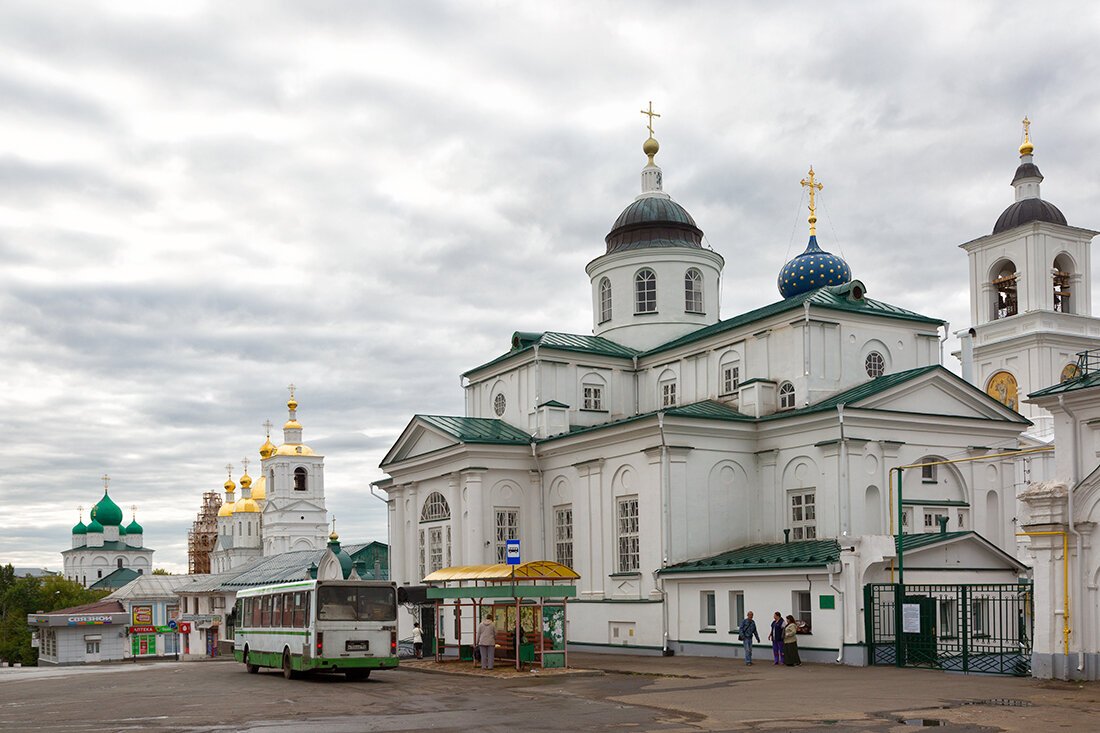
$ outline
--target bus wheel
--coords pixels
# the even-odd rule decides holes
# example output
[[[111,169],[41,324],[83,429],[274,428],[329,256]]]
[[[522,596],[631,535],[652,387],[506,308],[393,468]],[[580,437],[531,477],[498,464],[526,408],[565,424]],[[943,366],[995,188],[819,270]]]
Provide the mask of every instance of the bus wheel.
[[[244,663],[246,667],[247,672],[251,674],[256,674],[259,670],[259,665],[252,664],[250,660],[250,651],[246,648],[244,655]]]
[[[295,678],[295,672],[292,666],[291,656],[288,650],[285,650],[283,656],[282,665],[283,677],[288,680]]]
[[[367,669],[356,668],[354,669],[349,669],[345,671],[345,675],[348,681],[362,681],[369,678],[371,670]]]

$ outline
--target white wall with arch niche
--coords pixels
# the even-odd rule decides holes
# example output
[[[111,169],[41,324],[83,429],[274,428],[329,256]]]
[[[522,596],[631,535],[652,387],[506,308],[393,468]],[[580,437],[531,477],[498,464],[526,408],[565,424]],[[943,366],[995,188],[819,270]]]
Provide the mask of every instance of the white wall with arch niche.
[[[747,472],[738,462],[725,460],[713,466],[709,474],[706,487],[706,497],[701,501],[688,503],[689,509],[703,510],[706,516],[694,525],[701,530],[698,537],[689,539],[689,550],[699,552],[689,552],[694,556],[718,553],[749,542],[748,487],[749,483]]]

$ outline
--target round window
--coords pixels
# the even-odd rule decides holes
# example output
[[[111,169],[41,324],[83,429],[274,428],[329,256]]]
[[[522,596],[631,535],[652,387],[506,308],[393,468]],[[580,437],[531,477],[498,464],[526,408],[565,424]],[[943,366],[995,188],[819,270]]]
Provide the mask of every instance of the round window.
[[[498,393],[494,399],[494,412],[499,417],[504,414],[506,407],[506,399],[504,395]]]
[[[865,369],[868,376],[872,378],[882,377],[885,372],[885,360],[881,353],[873,351],[866,356],[865,363]]]

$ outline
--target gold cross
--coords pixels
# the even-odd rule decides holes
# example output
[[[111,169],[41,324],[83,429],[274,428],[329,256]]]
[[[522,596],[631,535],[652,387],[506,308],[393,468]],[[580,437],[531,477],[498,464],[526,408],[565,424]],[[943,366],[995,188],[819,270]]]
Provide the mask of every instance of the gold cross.
[[[335,533],[336,531],[336,526],[335,528],[336,520],[334,515],[332,518],[332,532]]]
[[[135,520],[136,518],[136,505],[132,504],[130,508],[131,508],[132,512],[132,516]]]
[[[810,216],[808,219],[810,226],[810,236],[816,235],[816,212],[815,197],[816,191],[823,190],[823,184],[816,181],[814,171],[811,164],[808,174],[808,178],[801,179],[801,186],[809,188],[809,206]]]
[[[263,423],[263,427],[265,427],[266,433],[268,439],[270,438],[271,430],[274,424],[268,419]]]
[[[110,479],[109,474],[108,476],[106,473],[102,476],[102,480],[104,484],[105,491],[107,490],[109,485]]]
[[[232,474],[233,466],[231,463],[227,463],[225,467],[227,471],[228,478],[232,481]]]
[[[243,473],[247,474],[249,462],[249,459],[246,457],[242,459]]]
[[[1024,129],[1025,137],[1025,142],[1029,142],[1029,130],[1031,122],[1025,114],[1025,116],[1022,121]]]
[[[660,114],[653,112],[652,107],[652,101],[650,101],[648,105],[648,110],[641,110],[641,114],[649,116],[647,127],[650,137],[653,137],[654,130],[652,125],[654,116],[660,118]]]
[[[78,510],[80,518],[80,521],[82,521],[83,511],[84,508],[83,505],[78,505]]]
[[[290,395],[290,399],[294,400],[295,394],[295,386],[292,382],[291,384],[289,384],[287,388],[289,391]]]

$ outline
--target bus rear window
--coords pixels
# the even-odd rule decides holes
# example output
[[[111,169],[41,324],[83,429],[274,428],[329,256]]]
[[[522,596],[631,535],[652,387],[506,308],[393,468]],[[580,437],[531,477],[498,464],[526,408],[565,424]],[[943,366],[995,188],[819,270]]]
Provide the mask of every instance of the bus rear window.
[[[379,621],[392,621],[396,619],[396,605],[393,587],[323,586],[318,588],[318,620]]]

